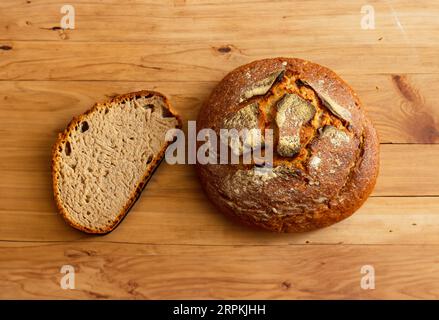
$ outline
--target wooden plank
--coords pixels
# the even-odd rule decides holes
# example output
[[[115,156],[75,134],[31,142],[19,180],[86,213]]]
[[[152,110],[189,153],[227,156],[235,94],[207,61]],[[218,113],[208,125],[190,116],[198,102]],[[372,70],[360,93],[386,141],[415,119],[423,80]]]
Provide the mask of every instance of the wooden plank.
[[[104,96],[144,88],[151,88],[172,93],[171,97],[178,111],[187,119],[194,119],[202,102],[216,82],[166,82],[155,84],[148,82],[125,83],[68,81],[8,81],[0,83],[2,101],[0,117],[2,123],[0,141],[3,147],[0,157],[0,171],[3,179],[0,183],[2,231],[3,240],[58,240],[85,238],[84,236],[66,227],[55,213],[50,186],[50,150],[57,132],[63,128],[72,115],[79,113]],[[252,243],[258,239],[266,244],[267,238],[231,223],[216,212],[204,198],[191,168],[178,166],[163,166],[156,175],[142,198],[146,196],[146,204],[136,206],[141,213],[137,215],[131,214],[127,221],[133,216],[139,218],[127,232],[118,231],[104,238],[119,241],[131,240],[127,235],[136,234],[135,241],[151,243],[156,239],[162,243],[178,243],[179,239],[185,239],[189,243],[205,243],[205,235],[215,243]],[[394,198],[383,199],[368,209],[369,202],[361,212],[367,212],[362,220],[359,214],[335,227],[312,234],[289,237],[268,235],[268,242],[279,243],[338,243],[350,239],[354,243],[436,243],[437,233],[435,216],[438,206],[436,198],[417,198],[413,200]],[[438,175],[435,168],[439,154],[438,145],[382,145],[381,174],[374,196],[438,196]],[[370,85],[366,85],[364,95],[370,98],[371,114],[381,117],[374,121],[380,122],[393,129],[403,125],[390,123],[398,118],[404,119],[408,106],[413,104],[413,98],[401,84],[403,80],[381,75],[375,83],[378,89]],[[414,89],[409,92],[418,92],[418,86],[424,82],[434,83],[434,75],[416,75],[408,78]],[[426,90],[421,99],[425,104],[434,105],[437,98]],[[172,194],[176,201],[163,208],[164,194]],[[159,230],[169,228],[165,234],[152,231],[145,235],[144,229],[154,226]],[[180,217],[183,207],[188,214],[187,225],[181,224]],[[399,98],[400,106],[388,104],[396,112],[389,112],[386,103]],[[358,80],[360,86],[374,79],[366,77]],[[378,235],[370,237],[369,225]],[[235,230],[232,237],[227,239],[228,230]],[[420,122],[412,127],[421,128],[424,123]],[[193,230],[192,225],[199,225],[201,229]],[[419,120],[425,118],[421,108]],[[184,201],[191,202],[185,207],[180,204]],[[384,134],[392,131],[383,127]],[[411,208],[408,215],[404,205]],[[373,101],[381,102],[378,108]],[[416,210],[416,206],[421,206],[422,210]],[[395,131],[395,141],[399,132]],[[411,226],[419,223],[421,227]],[[45,228],[38,227],[41,223]]]
[[[0,193],[2,200],[0,204],[0,240],[49,240],[54,241],[82,239],[91,240],[154,243],[217,244],[306,243],[341,243],[364,244],[400,243],[409,244],[438,244],[439,197],[422,197],[426,195],[439,196],[438,174],[435,165],[439,156],[439,145],[383,145],[381,155],[381,173],[373,196],[386,196],[382,198],[370,198],[364,207],[351,218],[333,227],[316,232],[298,235],[278,235],[252,230],[236,224],[222,216],[205,198],[191,166],[171,166],[163,163],[151,180],[142,196],[118,230],[105,237],[90,238],[66,226],[56,212],[52,198],[50,168],[50,150],[6,149],[0,157]],[[414,198],[408,196],[422,196]]]
[[[401,196],[408,196],[412,195],[417,196],[438,195],[439,189],[438,179],[439,175],[437,168],[439,158],[438,153],[439,149],[434,145],[381,145],[382,151],[380,155],[381,160],[380,167],[381,172],[374,193],[375,195],[388,196],[396,195]],[[417,192],[413,189],[419,188]]]
[[[437,169],[437,160],[439,156],[439,144],[425,145],[381,145],[381,169],[377,184],[373,194],[377,196],[439,196],[439,173]],[[21,148],[20,146],[2,149],[0,156],[0,170],[2,177],[0,184],[3,193],[12,190],[18,195],[26,190],[48,186],[50,178],[50,167],[51,145],[47,143],[39,148]],[[160,177],[157,181],[157,193],[181,194],[179,193],[189,194],[199,189],[191,166],[183,165],[168,165],[163,162]]]
[[[0,143],[5,147],[13,146],[34,147],[52,143],[55,132],[63,129],[73,116],[82,113],[97,101],[102,101],[113,95],[143,89],[155,89],[169,96],[174,107],[185,120],[195,120],[199,109],[215,85],[216,81],[204,82],[116,82],[84,81],[0,81],[0,116],[1,128]],[[439,102],[439,98],[435,93],[435,88],[439,86],[439,77],[435,74],[417,74],[408,76],[370,75],[346,76],[346,80],[355,88],[362,100],[369,115],[378,131],[382,143],[439,143],[439,109],[435,107]],[[17,127],[22,134],[17,135]]]
[[[439,246],[319,246],[242,246],[238,247],[210,246],[167,246],[79,243],[66,243],[50,245],[39,244],[1,243],[0,278],[0,298],[45,298],[104,299],[108,298],[153,299],[214,299],[308,299],[312,298],[327,299],[345,298],[357,299],[368,298],[407,299],[420,298],[439,299],[439,283],[438,262]],[[61,276],[60,269],[65,264],[73,265],[75,272],[75,290],[61,290],[60,285]],[[363,290],[359,284],[363,275],[360,271],[363,265],[372,265],[375,270],[375,290]]]
[[[114,0],[103,3],[85,0],[75,1],[76,17],[75,30],[62,31],[57,29],[60,25],[60,8],[66,3],[61,0],[41,1],[29,1],[19,5],[13,0],[3,0],[0,4],[0,12],[5,11],[0,22],[1,40],[127,41],[143,41],[190,42],[195,41],[228,43],[232,40],[253,38],[256,42],[263,39],[284,40],[289,38],[297,45],[309,45],[310,41],[324,46],[334,43],[348,45],[363,43],[404,44],[410,46],[434,44],[435,36],[432,31],[438,28],[439,8],[435,0],[422,1],[424,5],[409,0],[388,2],[376,1],[369,1],[375,8],[376,30],[361,30],[360,23],[362,16],[361,11],[364,1],[343,0],[334,5],[328,6],[326,1],[251,1],[173,1],[123,2]]]
[[[103,237],[94,237],[85,235],[67,226],[57,212],[52,201],[50,191],[39,192],[35,190],[23,190],[29,194],[19,199],[14,198],[13,190],[4,193],[0,211],[0,240],[27,241],[63,241],[72,240],[129,243],[198,245],[275,245],[298,244],[354,244],[358,245],[383,244],[439,244],[439,197],[383,197],[371,197],[362,208],[350,218],[338,224],[318,231],[300,234],[275,234],[242,226],[222,215],[208,202],[202,191],[182,193],[174,192],[172,197],[156,192],[156,180],[147,189],[128,216],[117,230]]]
[[[2,42],[11,50],[0,50],[0,80],[83,80],[142,81],[146,80],[163,81],[218,81],[233,68],[257,59],[280,56],[287,56],[303,58],[329,67],[341,75],[421,73],[439,73],[439,66],[437,62],[438,47],[429,45],[410,48],[405,45],[391,45],[385,46],[368,44],[352,45],[341,48],[336,43],[323,46],[316,43],[301,45],[295,43],[294,38],[276,39],[268,38],[264,40],[241,39],[234,41],[232,46],[221,49],[222,43],[209,44],[201,42],[178,43],[162,41],[141,43],[137,42],[96,42],[92,45],[86,42],[22,41],[12,41]]]

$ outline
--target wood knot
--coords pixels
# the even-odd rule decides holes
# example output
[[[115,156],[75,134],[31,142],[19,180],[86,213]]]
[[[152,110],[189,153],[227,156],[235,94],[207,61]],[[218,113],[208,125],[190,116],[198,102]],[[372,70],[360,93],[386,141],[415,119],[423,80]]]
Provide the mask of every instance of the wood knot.
[[[109,299],[110,297],[109,295],[105,294],[103,294],[96,292],[88,290],[83,290],[83,292],[89,296],[94,299]]]
[[[433,116],[432,107],[427,105],[419,91],[411,85],[406,75],[392,75],[392,80],[397,89],[405,100],[401,105],[401,110],[404,116],[404,124],[407,131],[413,137],[413,141],[419,143],[435,143],[439,138],[439,129],[436,122],[437,121]]]
[[[232,51],[232,49],[229,45],[225,45],[225,46],[218,47],[217,50],[218,52],[222,54],[226,54]]]
[[[411,102],[417,103],[421,103],[422,99],[418,92],[412,87],[407,78],[405,75],[392,75],[392,79],[397,88],[404,98]]]
[[[62,29],[60,30],[59,30],[58,34],[60,38],[60,39],[65,40],[69,39],[69,38],[66,32]]]
[[[64,255],[69,258],[78,258],[88,256],[96,256],[97,254],[97,252],[93,250],[81,250],[73,249],[69,249],[65,251]]]
[[[1,45],[0,48],[0,50],[5,50],[5,51],[14,49],[11,47],[13,46],[5,45]]]
[[[287,281],[283,281],[281,285],[282,289],[287,290],[289,290],[291,287],[291,282],[290,282],[286,280]]]
[[[53,31],[62,30],[62,28],[58,26],[54,26],[52,27],[42,27],[39,29],[45,30],[49,30]]]

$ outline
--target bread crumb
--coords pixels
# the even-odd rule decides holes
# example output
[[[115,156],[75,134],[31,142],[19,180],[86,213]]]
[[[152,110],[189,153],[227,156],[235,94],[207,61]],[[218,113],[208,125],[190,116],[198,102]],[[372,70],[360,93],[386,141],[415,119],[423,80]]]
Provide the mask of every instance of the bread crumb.
[[[345,143],[349,143],[350,141],[350,137],[343,131],[331,126],[326,126],[323,132],[323,136],[324,136],[328,137],[330,141],[333,146],[338,147]]]
[[[320,182],[318,181],[311,180],[307,183],[312,186],[313,185],[319,186],[320,184]]]
[[[321,158],[320,158],[317,156],[313,156],[310,161],[310,166],[314,169],[318,169],[319,166],[321,162]]]
[[[318,203],[323,203],[329,199],[325,197],[319,197],[319,198],[314,201]]]
[[[277,177],[277,175],[273,170],[272,168],[259,168],[257,167],[253,169],[255,176],[259,176],[262,181],[265,182],[273,178]]]

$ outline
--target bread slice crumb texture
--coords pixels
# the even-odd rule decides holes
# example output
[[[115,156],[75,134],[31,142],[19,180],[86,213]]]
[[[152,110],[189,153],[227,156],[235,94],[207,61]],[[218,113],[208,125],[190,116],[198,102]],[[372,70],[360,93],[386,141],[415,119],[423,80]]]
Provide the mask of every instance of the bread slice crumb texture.
[[[168,144],[164,139],[168,130],[179,126],[179,119],[168,109],[166,98],[158,94],[145,95],[131,94],[121,99],[116,98],[109,103],[99,104],[88,112],[73,120],[65,132],[61,134],[54,151],[53,167],[55,196],[59,209],[66,220],[74,227],[90,233],[106,233],[114,229],[133,204],[152,172],[159,163]]]

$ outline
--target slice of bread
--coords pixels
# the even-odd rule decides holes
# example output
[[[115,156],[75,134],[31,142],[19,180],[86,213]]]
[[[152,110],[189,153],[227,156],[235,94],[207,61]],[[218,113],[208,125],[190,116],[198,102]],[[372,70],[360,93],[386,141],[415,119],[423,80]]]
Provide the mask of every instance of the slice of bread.
[[[58,139],[53,148],[52,163],[53,187],[56,204],[62,216],[71,226],[87,233],[104,234],[114,230],[131,208],[162,159],[170,142],[165,141],[165,135],[168,130],[174,128],[181,128],[181,121],[178,115],[172,111],[166,97],[159,93],[151,91],[141,91],[115,97],[108,102],[95,104],[90,110],[72,120],[63,133],[59,134]]]

